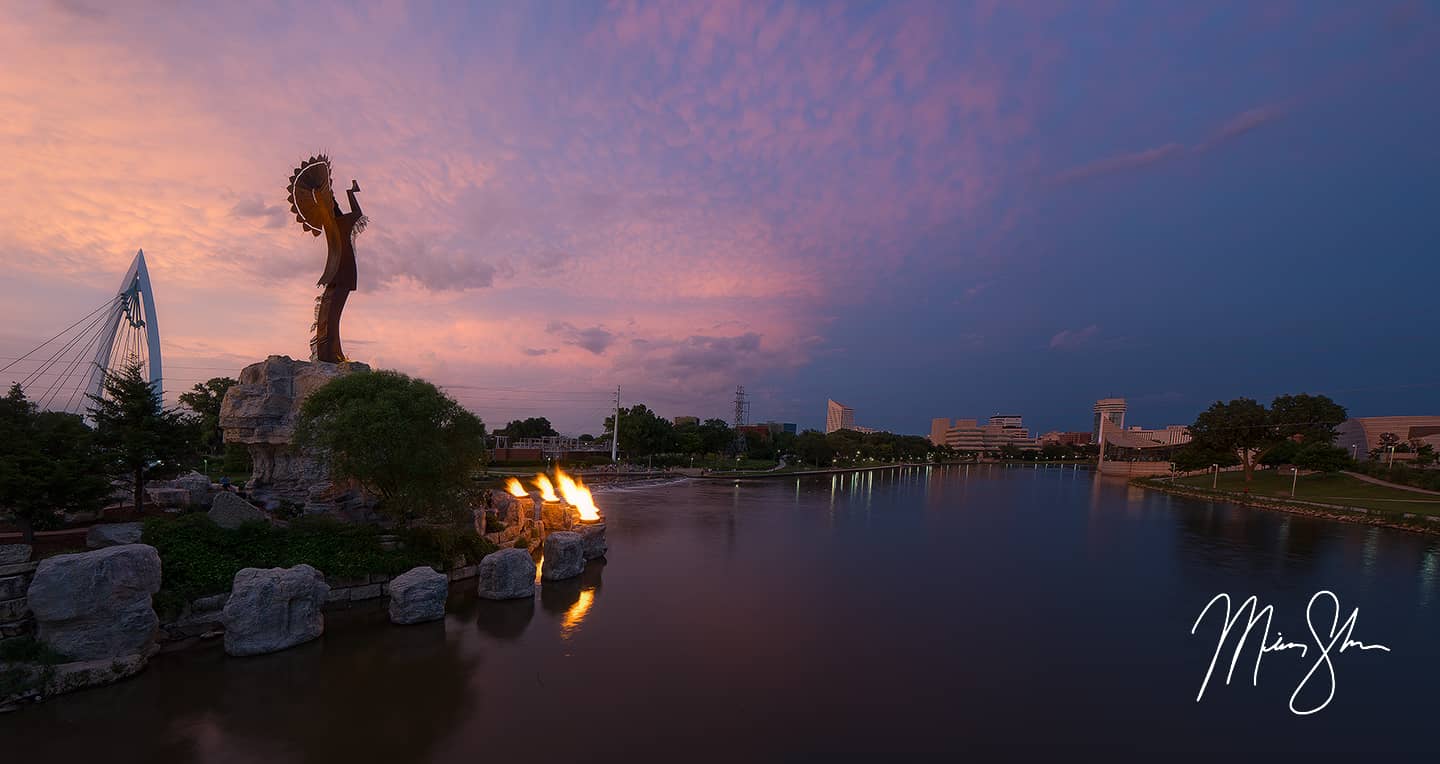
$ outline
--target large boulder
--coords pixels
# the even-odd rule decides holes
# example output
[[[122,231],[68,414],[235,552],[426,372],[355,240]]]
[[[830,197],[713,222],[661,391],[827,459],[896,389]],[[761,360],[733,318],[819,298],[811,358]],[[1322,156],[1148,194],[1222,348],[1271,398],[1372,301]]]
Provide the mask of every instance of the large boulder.
[[[190,495],[190,505],[204,505],[208,502],[212,484],[207,476],[196,471],[192,471],[169,482],[175,487],[186,490]]]
[[[27,598],[36,621],[37,636],[55,650],[73,660],[83,661],[140,654],[149,648],[156,634],[158,619],[152,605],[152,597],[161,587],[161,563],[157,550],[149,545],[130,544],[81,553],[55,556],[41,561],[29,586]]]
[[[583,556],[587,561],[604,557],[608,550],[608,543],[606,539],[606,525],[602,523],[595,523],[589,524],[581,523],[576,526],[576,531],[582,538]]]
[[[585,569],[584,540],[580,534],[567,531],[553,532],[545,538],[543,547],[544,551],[543,567],[541,576],[543,580],[552,581],[567,579],[580,575]]]
[[[246,522],[259,521],[268,522],[269,517],[267,513],[251,504],[236,494],[228,491],[223,491],[216,495],[207,516],[218,525],[223,528],[234,529]]]
[[[142,537],[143,527],[142,523],[118,523],[98,524],[91,527],[86,536],[86,546],[90,549],[97,549],[114,546],[139,543]]]
[[[437,572],[427,566],[418,566],[391,580],[389,584],[389,615],[392,622],[398,624],[412,624],[442,619],[444,615],[449,583],[448,576]]]
[[[221,614],[221,620],[225,628],[224,644],[226,652],[233,656],[250,656],[278,651],[318,638],[324,631],[322,608],[328,599],[329,588],[320,572],[309,565],[302,564],[288,569],[276,568],[271,569],[245,568],[235,574],[231,594]]]
[[[191,493],[187,489],[164,485],[146,485],[145,490],[147,503],[164,508],[180,509],[188,506],[191,502]]]
[[[293,447],[293,440],[301,406],[310,394],[335,378],[353,373],[370,371],[366,364],[353,362],[339,363],[296,361],[286,356],[275,355],[244,368],[237,383],[228,390],[222,404],[219,422],[226,442],[246,445],[253,463],[253,473],[248,487],[252,496],[269,504],[284,501],[304,506],[308,513],[337,511],[354,519],[364,518],[376,501],[352,484],[338,485],[332,481],[324,460]]]
[[[478,571],[478,593],[481,598],[493,600],[517,599],[534,596],[535,564],[529,553],[524,550],[511,548],[497,551],[485,556],[480,563]]]

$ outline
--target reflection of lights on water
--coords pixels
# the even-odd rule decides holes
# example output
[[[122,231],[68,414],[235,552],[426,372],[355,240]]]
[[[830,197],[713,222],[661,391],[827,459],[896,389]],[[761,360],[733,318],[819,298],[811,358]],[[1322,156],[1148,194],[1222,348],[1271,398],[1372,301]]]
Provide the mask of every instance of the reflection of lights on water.
[[[1375,565],[1377,557],[1379,537],[1379,531],[1372,526],[1368,534],[1363,548],[1362,557],[1362,569],[1368,575],[1372,575],[1375,571]]]
[[[1440,572],[1440,559],[1434,551],[1427,551],[1420,567],[1420,602],[1422,607],[1427,607],[1433,592],[1435,579]]]
[[[563,617],[561,627],[561,638],[568,638],[571,634],[581,623],[591,608],[594,600],[594,589],[587,588],[580,591],[578,600],[567,610]]]

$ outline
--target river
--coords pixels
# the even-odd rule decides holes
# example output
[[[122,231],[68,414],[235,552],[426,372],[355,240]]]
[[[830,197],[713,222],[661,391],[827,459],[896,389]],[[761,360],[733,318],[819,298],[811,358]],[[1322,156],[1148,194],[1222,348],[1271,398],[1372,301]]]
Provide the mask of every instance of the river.
[[[322,640],[270,657],[226,658],[216,645],[158,656],[136,679],[0,715],[0,747],[7,761],[199,762],[476,761],[509,755],[542,761],[603,758],[791,760],[867,751],[886,759],[925,751],[1050,761],[1086,752],[1120,760],[1153,760],[1152,753],[1178,750],[1280,757],[1302,751],[1373,754],[1440,750],[1431,728],[1440,699],[1440,541],[1433,537],[1171,497],[1080,471],[993,465],[910,469],[737,483],[700,481],[599,494],[608,522],[610,558],[571,582],[547,583],[534,602],[484,603],[458,585],[444,622],[397,628],[374,605],[331,615]],[[1216,612],[1191,636],[1199,612],[1218,592],[1275,605],[1275,628],[1297,643],[1308,640],[1306,605],[1321,589],[1335,592],[1345,613],[1360,608],[1352,638],[1391,649],[1332,651],[1336,691],[1327,707],[1306,717],[1290,712],[1290,696],[1319,655],[1319,647],[1270,652],[1253,687],[1254,648],[1243,653],[1232,684],[1224,685],[1227,651],[1200,703],[1195,700],[1220,634]],[[1304,699],[1313,707],[1329,690],[1323,666]]]

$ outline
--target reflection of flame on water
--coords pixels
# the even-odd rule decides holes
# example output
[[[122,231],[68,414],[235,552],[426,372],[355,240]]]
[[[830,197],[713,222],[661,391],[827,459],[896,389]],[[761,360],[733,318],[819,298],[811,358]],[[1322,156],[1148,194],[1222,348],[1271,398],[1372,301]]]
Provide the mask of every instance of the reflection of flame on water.
[[[555,494],[554,486],[547,475],[542,473],[538,474],[533,482],[536,487],[540,489],[542,500],[546,502],[556,502],[560,501],[560,497]]]
[[[592,606],[596,592],[592,587],[580,590],[578,599],[564,614],[561,626],[561,638],[568,638],[571,634],[581,623]]]
[[[518,479],[512,477],[507,479],[505,486],[508,493],[513,497],[520,498],[524,498],[528,497],[528,493]]]
[[[557,468],[556,473],[557,482],[566,502],[576,508],[582,522],[593,522],[599,520],[599,511],[594,502],[591,491],[578,481]]]

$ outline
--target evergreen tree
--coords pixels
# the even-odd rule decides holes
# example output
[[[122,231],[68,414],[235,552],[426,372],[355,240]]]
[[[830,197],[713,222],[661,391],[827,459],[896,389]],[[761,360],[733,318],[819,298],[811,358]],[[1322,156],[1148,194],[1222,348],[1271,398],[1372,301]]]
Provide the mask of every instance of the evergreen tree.
[[[178,413],[164,409],[159,393],[142,375],[143,365],[138,361],[130,361],[118,372],[106,371],[102,396],[89,396],[92,402],[90,413],[95,423],[96,441],[111,474],[118,479],[130,481],[134,492],[134,507],[137,513],[143,513],[145,475],[151,467],[178,460],[188,453],[192,431]]]
[[[12,385],[7,395],[0,399],[0,516],[6,517],[20,529],[24,543],[33,543],[35,530],[58,525],[61,511],[94,511],[102,508],[111,490],[93,442],[93,434],[78,415],[61,412],[43,412],[27,399],[19,385]]]

